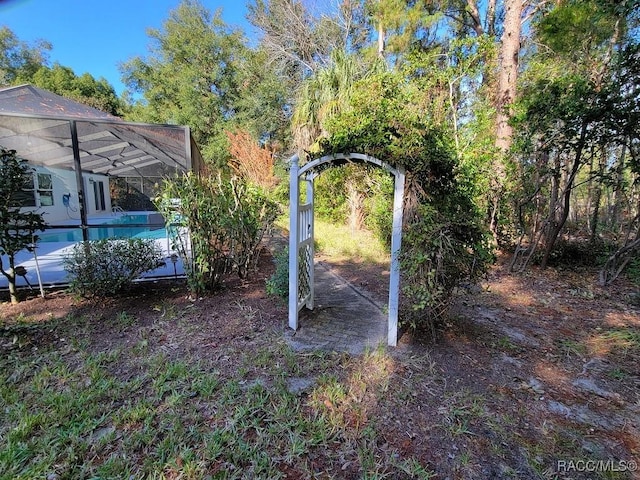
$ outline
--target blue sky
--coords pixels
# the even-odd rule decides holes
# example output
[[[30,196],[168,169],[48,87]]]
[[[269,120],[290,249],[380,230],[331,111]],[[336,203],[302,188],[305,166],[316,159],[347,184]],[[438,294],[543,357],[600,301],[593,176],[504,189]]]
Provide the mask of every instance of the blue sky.
[[[77,75],[87,72],[97,78],[104,77],[120,93],[124,90],[117,65],[135,56],[147,56],[150,40],[146,33],[147,28],[161,28],[169,13],[180,4],[180,0],[110,0],[106,1],[88,0],[0,0],[0,25],[9,27],[20,40],[31,43],[38,39],[46,40],[54,46],[50,53],[50,61],[72,68]],[[201,0],[201,4],[211,12],[221,9],[223,19],[229,26],[241,28],[249,37],[253,31],[246,19],[246,6],[244,0]]]

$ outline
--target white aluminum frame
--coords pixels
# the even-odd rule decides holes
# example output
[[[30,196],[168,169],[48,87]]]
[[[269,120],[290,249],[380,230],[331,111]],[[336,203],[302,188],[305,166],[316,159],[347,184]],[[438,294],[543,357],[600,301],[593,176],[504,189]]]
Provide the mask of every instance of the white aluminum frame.
[[[371,164],[385,169],[394,176],[394,194],[391,248],[391,261],[389,287],[388,318],[388,346],[397,346],[400,275],[399,259],[401,247],[405,180],[405,170],[402,166],[394,167],[374,157],[357,153],[340,153],[313,160],[300,167],[298,154],[290,158],[290,225],[289,248],[289,327],[297,331],[299,312],[303,306],[313,310],[314,300],[314,274],[313,270],[314,240],[314,180],[323,168],[330,168],[333,163],[340,164],[347,162]],[[304,262],[308,270],[305,274],[310,282],[308,291],[300,292],[300,254],[307,255],[310,251],[311,263]],[[305,203],[301,205],[300,182],[306,183],[306,194]]]

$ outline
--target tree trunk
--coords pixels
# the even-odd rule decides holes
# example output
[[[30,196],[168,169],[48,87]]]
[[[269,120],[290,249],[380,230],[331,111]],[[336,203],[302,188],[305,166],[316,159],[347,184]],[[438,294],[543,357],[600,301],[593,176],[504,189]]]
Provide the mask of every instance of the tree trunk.
[[[487,6],[486,27],[487,35],[491,36],[495,35],[495,29],[496,7],[496,0],[489,0]]]
[[[474,31],[478,37],[482,36],[484,34],[484,30],[480,16],[480,15],[476,0],[467,0],[467,7],[466,9],[472,21],[472,27]]]
[[[501,38],[498,71],[497,102],[496,137],[495,146],[503,152],[507,152],[511,146],[512,138],[512,129],[508,122],[511,114],[511,106],[516,97],[521,31],[521,18],[523,10],[523,0],[505,0],[505,9],[504,32]]]
[[[622,247],[613,254],[607,261],[600,272],[599,277],[599,281],[602,286],[610,285],[622,272],[634,256],[637,256],[640,251],[640,231],[635,240]]]
[[[541,268],[546,268],[552,251],[555,246],[558,237],[563,228],[569,213],[571,197],[576,176],[582,161],[582,155],[584,147],[588,124],[587,122],[583,122],[575,156],[571,171],[567,178],[560,205],[560,199],[549,206],[554,217],[553,223],[549,225],[549,231],[545,243],[545,252],[541,264]],[[555,219],[555,213],[559,207],[561,212],[559,218]]]
[[[603,147],[598,167],[598,175],[595,182],[594,191],[592,194],[593,198],[591,198],[592,206],[592,215],[590,221],[590,243],[594,243],[596,241],[598,234],[598,226],[600,222],[600,211],[602,200],[602,185],[603,177],[606,167],[606,149]]]
[[[353,180],[348,180],[347,187],[347,200],[349,207],[349,225],[352,232],[362,230],[364,226],[364,210],[363,205],[364,195],[359,191],[357,186]]]
[[[589,164],[589,169],[587,185],[587,196],[585,209],[585,216],[587,224],[589,231],[591,231],[592,222],[592,218],[591,214],[594,197],[594,193],[597,187],[594,187],[594,178],[593,157],[592,155]],[[578,224],[581,212],[579,200],[574,207],[575,216],[574,221]]]
[[[380,20],[378,24],[378,56],[382,59],[384,58],[385,52],[385,32],[382,20]]]
[[[593,200],[593,211],[591,219],[590,232],[590,243],[594,243],[597,239],[597,235],[599,222],[601,201],[602,197],[602,189],[599,184],[596,188],[595,194]]]
[[[621,153],[616,168],[616,183],[614,189],[614,202],[610,220],[611,229],[615,231],[619,227],[620,227],[619,231],[622,231],[620,218],[623,207],[624,194],[623,190],[625,161],[626,153],[626,143],[623,143]]]
[[[9,291],[11,304],[19,304],[19,299],[16,286],[15,261],[14,257],[11,255],[9,255],[9,271],[5,275],[8,280]]]
[[[492,181],[492,194],[489,224],[495,241],[497,244],[498,232],[498,222],[500,202],[503,195],[505,176],[504,158],[511,147],[513,131],[508,122],[511,114],[511,106],[516,96],[516,91],[521,30],[521,18],[523,10],[523,0],[505,0],[505,9],[504,32],[501,39],[498,70],[496,104],[496,132],[495,145],[500,154],[494,161],[494,177]]]

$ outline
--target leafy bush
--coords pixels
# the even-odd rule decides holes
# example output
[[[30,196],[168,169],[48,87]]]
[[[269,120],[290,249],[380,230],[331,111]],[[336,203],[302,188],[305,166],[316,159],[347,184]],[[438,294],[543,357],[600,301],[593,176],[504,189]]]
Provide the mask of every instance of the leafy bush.
[[[180,178],[166,180],[161,195],[156,201],[159,210],[174,226],[170,231],[174,246],[183,260],[188,283],[192,292],[199,294],[219,288],[224,275],[234,271],[243,279],[256,267],[260,251],[260,244],[264,235],[272,226],[278,213],[278,206],[266,197],[261,189],[236,178],[227,179],[219,175],[197,175],[190,173]]]
[[[81,242],[74,246],[71,254],[65,257],[63,261],[65,270],[71,275],[70,290],[83,296],[92,297],[112,296],[121,292],[131,285],[133,281],[146,272],[162,266],[163,258],[161,250],[152,239],[104,239],[93,241]]]
[[[345,182],[348,174],[345,168],[335,168],[324,171],[315,181],[316,183],[314,190],[314,213],[319,217],[337,223],[342,224],[346,222],[348,216],[348,212]]]
[[[569,268],[592,267],[602,265],[615,249],[615,245],[602,239],[598,238],[593,240],[576,238],[568,239],[561,238],[556,241],[556,244],[550,254],[547,265],[556,267]],[[544,252],[536,252],[533,260],[539,264],[542,259]]]
[[[375,184],[372,184],[371,193],[366,200],[365,207],[367,214],[365,221],[366,225],[386,247],[390,247],[391,243],[393,212],[393,198],[394,186],[393,177],[386,172],[378,170]]]
[[[419,205],[416,217],[406,230],[404,235],[401,262],[403,277],[403,293],[409,307],[403,313],[403,323],[413,328],[426,327],[433,333],[436,327],[445,317],[450,305],[454,289],[465,281],[473,281],[485,272],[486,265],[493,259],[483,228],[469,221],[461,212],[457,215],[446,215],[430,205]]]
[[[288,247],[285,247],[276,254],[273,260],[276,268],[275,272],[266,280],[266,290],[268,294],[278,296],[286,300],[288,299],[289,287],[289,251]]]

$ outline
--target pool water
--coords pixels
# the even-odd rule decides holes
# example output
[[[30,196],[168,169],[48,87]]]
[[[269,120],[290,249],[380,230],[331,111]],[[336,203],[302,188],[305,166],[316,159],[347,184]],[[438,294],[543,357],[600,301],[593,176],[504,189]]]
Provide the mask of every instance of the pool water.
[[[153,214],[139,214],[137,215],[126,215],[120,216],[112,221],[106,222],[98,226],[91,226],[88,230],[90,240],[97,240],[111,238],[135,238],[158,239],[167,237],[167,232],[163,225],[158,218],[151,218]],[[39,242],[78,242],[82,241],[82,231],[80,228],[47,232],[38,235]],[[129,226],[131,225],[146,225],[144,226]]]

